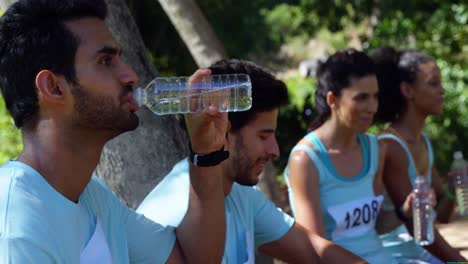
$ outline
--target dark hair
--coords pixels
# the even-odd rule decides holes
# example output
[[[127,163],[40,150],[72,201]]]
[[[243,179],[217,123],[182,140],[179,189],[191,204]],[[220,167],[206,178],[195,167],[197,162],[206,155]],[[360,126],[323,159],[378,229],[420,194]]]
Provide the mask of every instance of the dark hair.
[[[370,55],[376,66],[376,70],[379,88],[379,107],[375,117],[375,122],[380,123],[392,122],[406,109],[406,101],[400,89],[400,83],[405,82],[411,84],[416,80],[417,73],[419,65],[434,60],[433,58],[421,52],[412,50],[398,51],[390,47],[383,47],[371,51]]]
[[[284,82],[275,78],[268,70],[252,62],[233,59],[219,61],[210,66],[212,74],[248,74],[251,80],[252,86],[252,107],[248,111],[238,112],[229,112],[228,117],[231,124],[231,128],[235,131],[241,128],[254,118],[256,113],[271,111],[279,107],[288,103],[288,95],[287,88]]]
[[[74,64],[76,51],[79,45],[80,40],[65,26],[64,22],[85,17],[95,17],[104,20],[107,14],[107,8],[104,0],[19,0],[10,7],[0,19],[0,85],[7,108],[14,119],[15,125],[19,128],[34,129],[37,123],[38,111],[38,98],[34,84],[37,73],[44,68],[64,76],[70,82],[77,83]]]
[[[313,130],[321,126],[331,115],[331,110],[326,100],[327,93],[331,92],[336,96],[340,96],[343,89],[349,87],[353,78],[360,78],[375,74],[374,64],[370,58],[363,52],[352,49],[348,49],[334,53],[325,62],[320,64],[317,71],[317,87],[315,93],[315,105],[319,114],[310,125],[309,130]]]

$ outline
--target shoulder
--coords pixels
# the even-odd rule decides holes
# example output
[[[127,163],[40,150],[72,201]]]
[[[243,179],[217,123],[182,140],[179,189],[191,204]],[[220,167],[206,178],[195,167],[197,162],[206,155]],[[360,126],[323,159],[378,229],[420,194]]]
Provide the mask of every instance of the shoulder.
[[[228,196],[229,197],[236,200],[243,201],[248,201],[252,199],[253,198],[266,198],[263,192],[256,186],[252,186],[242,185],[235,182],[234,181],[231,191]]]
[[[25,167],[19,165],[13,164],[11,162],[0,167],[0,210],[1,216],[0,223],[7,226],[12,223],[8,221],[15,221],[15,225],[10,227],[15,227],[24,223],[31,223],[41,219],[41,217],[34,219],[33,218],[34,213],[42,212],[40,215],[47,215],[43,213],[49,211],[49,204],[47,200],[48,195],[46,185],[40,181],[44,181],[40,175],[32,175],[32,172]]]
[[[184,201],[188,202],[189,197],[190,187],[189,164],[187,159],[183,159],[176,164],[172,169],[156,186],[145,198],[140,206],[139,205],[138,211],[146,211],[145,207],[149,207],[153,208],[152,204],[159,204],[162,206],[168,202],[180,202]]]
[[[0,225],[1,239],[5,239],[11,243],[21,245],[38,245],[44,249],[48,248],[57,251],[61,245],[58,238],[61,234],[60,230],[65,224],[67,217],[67,212],[63,212],[63,197],[58,195],[56,191],[49,185],[39,173],[25,164],[18,162],[14,162],[0,168],[0,197]],[[3,186],[4,181],[8,181],[8,187]]]
[[[83,192],[80,197],[80,202],[84,202],[88,204],[93,208],[98,211],[100,210],[112,208],[110,205],[117,203],[121,203],[119,199],[111,189],[104,183],[102,179],[98,178],[97,176],[93,176]]]
[[[178,226],[187,212],[188,208],[190,189],[189,164],[187,158],[178,162],[171,171],[145,198],[136,211],[157,222],[166,225]]]
[[[406,157],[405,150],[402,148],[406,147],[401,145],[405,143],[399,137],[393,129],[388,129],[379,133],[377,137],[378,138],[379,148],[379,153],[381,153],[391,158],[394,157]]]
[[[48,248],[42,243],[25,238],[21,237],[0,237],[0,263],[30,263],[32,260],[36,263],[55,263],[60,262],[59,258],[55,255],[56,249],[52,248]]]
[[[282,212],[280,214],[284,214],[280,208],[277,208],[275,204],[269,199],[266,196],[257,186],[246,186],[234,183],[232,190],[228,198],[235,202],[237,206],[240,206],[240,208],[249,208],[254,209],[255,213],[261,212],[262,214]]]
[[[232,189],[230,193],[226,198],[226,206],[230,206],[231,203],[236,205],[236,207],[245,209],[250,208],[256,208],[263,205],[265,202],[269,203],[270,201],[262,191],[261,189],[256,186],[247,186],[236,183],[234,183]]]
[[[378,147],[379,159],[385,159],[386,154],[388,150],[386,149],[388,149],[387,142],[384,140],[379,140],[377,143]]]
[[[320,164],[316,164],[318,157],[315,153],[311,148],[310,151],[304,150],[298,150],[291,154],[289,162],[289,177],[293,182],[295,178],[296,179],[301,179],[304,177],[317,179],[319,174],[320,168]],[[306,145],[302,145],[302,146],[310,147]]]
[[[407,160],[407,155],[405,151],[403,146],[398,142],[392,139],[382,139],[384,140],[379,140],[379,147],[381,147],[385,153],[385,157],[394,160]]]
[[[385,164],[383,168],[384,174],[384,178],[388,176],[392,178],[398,177],[407,178],[406,174],[408,167],[410,164],[410,158],[412,158],[407,155],[411,155],[407,151],[403,141],[398,141],[395,139],[400,139],[398,136],[392,133],[382,133],[379,135],[392,135],[392,138],[379,138],[379,154],[382,160]],[[399,174],[394,172],[399,171]]]
[[[12,181],[6,193],[6,199],[1,198],[0,205],[0,239],[1,247],[6,247],[14,253],[17,249],[22,248],[33,251],[42,248],[43,250],[53,252],[55,240],[52,234],[56,233],[54,226],[55,220],[51,217],[55,213],[45,197],[36,196],[35,192],[30,192],[22,186],[16,182]]]
[[[294,166],[305,167],[312,166],[310,167],[315,167],[314,162],[315,156],[316,154],[314,146],[306,139],[304,137],[303,139],[299,141],[293,149],[291,153],[290,159],[290,163]]]

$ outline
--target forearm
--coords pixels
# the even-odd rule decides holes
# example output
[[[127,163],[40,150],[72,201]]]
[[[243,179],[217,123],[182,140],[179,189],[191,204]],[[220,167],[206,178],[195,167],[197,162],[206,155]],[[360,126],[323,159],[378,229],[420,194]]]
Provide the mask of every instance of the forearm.
[[[207,167],[197,167],[190,165],[191,190],[188,210],[181,224],[177,229],[177,237],[181,246],[184,256],[187,256],[186,262],[195,263],[220,263],[222,259],[224,248],[226,224],[225,218],[224,197],[222,183],[221,166]]]
[[[434,231],[434,235],[435,237],[434,242],[430,245],[425,247],[427,250],[436,256],[440,259],[447,262],[447,261],[451,261],[460,262],[467,261],[458,251],[449,245],[445,239],[439,233],[436,228]]]
[[[334,243],[323,238],[315,234],[309,234],[309,237],[312,244],[319,257],[321,262],[326,263],[366,263],[366,261],[355,255],[349,251],[339,246]]]

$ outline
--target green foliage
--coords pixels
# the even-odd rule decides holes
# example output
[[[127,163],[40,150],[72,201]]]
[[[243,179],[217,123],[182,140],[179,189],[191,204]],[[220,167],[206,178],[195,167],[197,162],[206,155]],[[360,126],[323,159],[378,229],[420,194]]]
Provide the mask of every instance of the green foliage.
[[[450,165],[453,160],[453,153],[458,150],[462,151],[467,157],[468,153],[468,133],[466,133],[468,126],[468,91],[467,87],[468,81],[468,68],[457,64],[451,65],[446,60],[438,60],[438,64],[441,69],[443,78],[444,86],[446,90],[445,97],[445,105],[443,115],[431,117],[428,121],[426,127],[426,131],[430,137],[435,150],[436,164],[441,171],[445,173],[449,170]]]
[[[372,39],[368,40],[368,47],[372,48],[387,45],[394,46],[398,48],[407,48],[418,49],[436,58],[442,73],[444,88],[446,89],[444,114],[438,116],[434,116],[428,119],[425,129],[434,144],[437,168],[444,173],[448,170],[453,159],[452,155],[455,150],[462,150],[468,156],[468,135],[465,131],[468,127],[468,91],[467,87],[468,81],[468,45],[466,41],[468,37],[468,8],[466,4],[458,3],[451,1],[428,1],[420,2],[416,5],[407,1],[397,1],[384,7],[381,22],[375,27]]]
[[[407,8],[391,10],[387,11],[380,22],[375,29],[373,37],[370,41],[370,47],[378,47],[384,45],[388,45],[406,48],[415,48],[420,49],[432,55],[437,58],[442,58],[451,63],[467,63],[468,59],[468,44],[465,39],[468,39],[468,5],[447,3],[434,8],[423,9],[418,12]]]
[[[273,60],[281,46],[287,44],[295,53],[293,60],[307,59],[309,53],[304,43],[313,38],[327,43],[326,52],[330,53],[348,46],[350,33],[357,34],[365,51],[382,46],[393,46],[400,49],[405,48],[419,49],[437,59],[443,75],[446,92],[445,114],[430,118],[427,123],[426,130],[434,145],[437,165],[441,171],[446,171],[452,159],[452,152],[459,149],[468,157],[468,133],[465,132],[468,127],[467,93],[468,31],[468,8],[466,1],[440,0],[411,1],[403,0],[357,0],[353,1],[335,0],[324,1],[318,0],[239,0],[233,1],[197,0],[198,4],[225,46],[227,52],[230,57],[245,58],[259,57],[274,54],[264,61]],[[153,0],[128,1],[155,65],[164,74],[188,74],[196,68],[195,63],[169,20],[158,4]],[[278,163],[281,169],[286,162],[288,154],[294,143],[306,133],[307,125],[315,115],[313,104],[314,79],[305,80],[295,76],[284,78],[289,87],[291,105],[281,109],[278,125],[278,139],[282,154]],[[374,133],[378,132],[382,127],[373,127],[369,130]]]
[[[453,158],[452,153],[457,150],[462,150],[468,157],[468,135],[465,131],[468,127],[468,69],[467,65],[468,59],[468,5],[455,1],[408,1],[404,0],[388,1],[381,1],[376,6],[375,1],[355,1],[351,2],[338,0],[328,1],[317,1],[304,0],[291,5],[281,4],[269,10],[262,10],[271,31],[270,37],[273,41],[293,43],[299,39],[315,37],[328,42],[336,49],[341,49],[347,46],[346,33],[348,27],[353,24],[359,28],[363,25],[371,28],[372,34],[361,29],[359,35],[365,49],[371,49],[382,46],[393,46],[400,49],[418,49],[435,57],[441,70],[446,91],[445,109],[442,115],[428,118],[425,129],[432,141],[435,151],[437,167],[444,173],[448,170]],[[301,100],[309,92],[313,92],[313,87],[300,87],[297,79],[287,80],[293,104],[280,112],[280,123],[278,133],[278,139],[285,149],[291,148],[289,140],[298,138],[298,131],[305,133],[303,117],[304,108]],[[383,128],[374,126],[369,130],[375,134]],[[287,152],[283,150],[281,159],[287,159]],[[373,19],[377,21],[372,27],[369,22]],[[286,161],[279,161],[280,166]]]
[[[244,58],[249,54],[261,54],[273,50],[278,47],[276,43],[271,41],[269,34],[270,30],[265,22],[261,12],[262,8],[271,8],[278,2],[270,0],[257,0],[253,1],[249,0],[224,1],[214,0],[197,0],[198,4],[224,45],[229,57]],[[281,1],[284,3],[291,1]]]
[[[2,99],[0,95],[0,164],[8,160],[17,156],[20,152],[22,148],[22,143],[20,133],[18,129],[15,126],[10,116],[7,112],[3,98]]]
[[[320,39],[332,47],[326,51],[331,52],[348,46],[350,29],[356,31],[364,49],[368,50],[385,45],[400,48],[412,48],[421,50],[435,57],[441,69],[446,90],[445,111],[443,115],[431,117],[427,122],[426,131],[432,140],[436,155],[436,162],[441,171],[447,171],[452,158],[453,151],[460,149],[468,157],[468,91],[467,87],[468,69],[468,6],[465,1],[441,0],[410,1],[406,0],[357,0],[353,1],[337,0],[287,0],[283,1],[271,0],[197,0],[198,4],[224,45],[229,57],[248,58],[277,54],[281,45],[288,44],[294,50],[304,49],[297,52],[301,57],[309,54],[303,44],[312,38]],[[162,75],[186,75],[196,70],[196,65],[188,50],[159,4],[152,0],[127,1],[153,61]],[[281,169],[286,162],[290,149],[306,132],[308,123],[314,118],[315,112],[313,105],[314,79],[301,79],[298,75],[285,78],[289,88],[291,104],[281,109],[278,125],[278,138],[282,154],[278,163]],[[18,154],[21,147],[20,137],[5,109],[2,101],[0,105],[0,161]],[[380,127],[372,127],[370,132],[379,132]]]
[[[271,10],[266,9],[262,9],[261,13],[264,17],[266,23],[270,29],[269,33],[269,37],[276,47],[283,43],[292,41],[297,38],[302,39],[308,39],[310,30],[306,30],[308,27],[310,21],[317,21],[313,13],[307,14],[298,6],[290,5],[282,3]],[[315,24],[313,28],[317,28]]]
[[[290,151],[299,140],[304,136],[307,131],[307,128],[312,119],[316,115],[316,111],[313,107],[313,95],[315,83],[314,79],[304,79],[299,76],[292,76],[285,79],[284,80],[288,87],[288,91],[290,102],[288,105],[280,109],[277,131],[277,140],[279,143],[280,153],[280,158],[275,162],[278,168],[283,168],[286,166],[289,154]]]

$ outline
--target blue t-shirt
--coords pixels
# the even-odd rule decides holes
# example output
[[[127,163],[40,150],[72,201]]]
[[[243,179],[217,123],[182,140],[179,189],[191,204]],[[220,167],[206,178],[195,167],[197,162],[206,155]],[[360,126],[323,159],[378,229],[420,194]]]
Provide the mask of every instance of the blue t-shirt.
[[[227,228],[225,250],[223,258],[223,263],[254,263],[254,254],[255,248],[266,243],[276,241],[286,234],[295,221],[279,209],[263,195],[261,191],[254,187],[250,186],[244,186],[234,183],[231,191],[229,195],[225,196],[225,201]],[[188,206],[190,186],[189,169],[189,164],[186,158],[177,164],[173,169],[144,200],[137,210],[141,214],[164,225],[178,226],[187,212]]]
[[[78,203],[74,203],[67,199],[58,192],[34,169],[23,163],[15,161],[9,161],[0,167],[0,263],[78,263],[88,261],[96,263],[159,263],[165,263],[172,250],[176,238],[174,228],[162,226],[148,219],[122,204],[116,196],[97,178],[93,177],[79,198]]]

